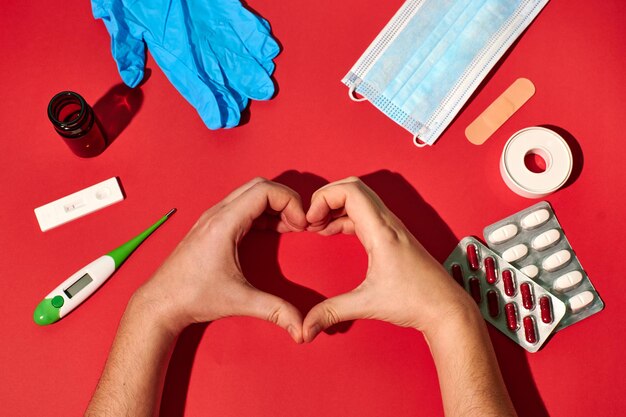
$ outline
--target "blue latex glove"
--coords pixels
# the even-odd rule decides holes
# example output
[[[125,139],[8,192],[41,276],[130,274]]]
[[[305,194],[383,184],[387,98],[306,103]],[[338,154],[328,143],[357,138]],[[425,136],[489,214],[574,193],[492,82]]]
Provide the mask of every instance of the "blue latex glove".
[[[209,129],[236,126],[240,120],[240,113],[248,105],[248,99],[267,100],[273,96],[275,89],[271,76],[274,70],[273,60],[280,51],[277,43],[272,37],[268,22],[244,8],[239,0],[91,0],[94,17],[102,20],[111,36],[111,49],[120,74],[126,85],[134,88],[143,78],[147,45],[153,57],[170,81],[190,104],[194,106]]]

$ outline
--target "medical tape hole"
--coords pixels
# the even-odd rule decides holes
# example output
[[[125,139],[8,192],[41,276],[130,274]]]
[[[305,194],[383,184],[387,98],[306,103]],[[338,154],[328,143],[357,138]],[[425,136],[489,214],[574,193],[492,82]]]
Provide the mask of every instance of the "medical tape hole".
[[[524,164],[527,169],[531,172],[539,174],[544,172],[548,170],[552,164],[551,156],[548,152],[540,148],[530,149],[525,155],[524,158]]]

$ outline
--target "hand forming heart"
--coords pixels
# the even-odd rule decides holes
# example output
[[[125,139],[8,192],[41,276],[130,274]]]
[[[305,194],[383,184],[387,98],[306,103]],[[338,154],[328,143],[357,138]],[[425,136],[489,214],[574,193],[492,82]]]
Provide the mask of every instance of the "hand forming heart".
[[[204,213],[152,278],[135,292],[125,312],[97,389],[86,412],[88,416],[119,415],[151,416],[156,414],[165,369],[173,343],[184,328],[193,322],[207,322],[230,316],[251,316],[271,321],[286,330],[297,343],[312,341],[321,330],[345,320],[376,319],[421,330],[429,344],[437,370],[446,415],[482,415],[516,416],[508,396],[484,322],[475,303],[422,246],[373,191],[357,178],[352,177],[322,187],[313,194],[308,212],[304,212],[299,194],[288,187],[259,178],[251,181],[233,192],[222,201]],[[281,232],[312,231],[326,236],[339,233],[356,234],[368,254],[368,268],[364,281],[354,290],[325,300],[314,306],[303,319],[298,309],[283,299],[253,287],[243,275],[238,254],[239,244],[252,227],[267,228]]]
[[[255,179],[234,191],[222,201],[204,213],[195,225],[153,277],[137,291],[134,297],[151,306],[156,314],[161,313],[168,326],[176,333],[191,323],[211,321],[230,316],[250,316],[270,321],[285,329],[297,343],[312,341],[319,332],[342,321],[358,319],[376,319],[407,327],[413,327],[426,333],[434,331],[441,320],[470,303],[471,299],[448,275],[439,263],[430,255],[372,190],[355,176],[323,186],[313,194],[308,212],[304,212],[300,197],[295,191],[283,185],[260,178]],[[252,227],[275,230],[280,233],[310,230],[326,236],[342,233],[356,234],[368,254],[369,263],[365,279],[355,290],[328,299],[313,307],[304,319],[296,307],[283,299],[256,289],[244,278],[239,261],[237,246]]]

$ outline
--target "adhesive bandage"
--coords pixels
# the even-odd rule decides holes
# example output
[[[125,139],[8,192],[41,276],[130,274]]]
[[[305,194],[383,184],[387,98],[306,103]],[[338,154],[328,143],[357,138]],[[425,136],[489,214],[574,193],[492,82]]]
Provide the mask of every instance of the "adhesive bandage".
[[[510,86],[492,103],[488,106],[486,110],[471,123],[466,129],[465,133],[468,140],[475,145],[481,145],[519,109],[535,94],[535,87],[530,80],[523,78],[519,78]]]

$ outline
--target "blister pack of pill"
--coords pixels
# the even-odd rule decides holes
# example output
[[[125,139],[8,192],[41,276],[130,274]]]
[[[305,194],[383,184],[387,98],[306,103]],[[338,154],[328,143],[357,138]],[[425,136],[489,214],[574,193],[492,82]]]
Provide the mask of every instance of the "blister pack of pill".
[[[490,248],[519,269],[526,275],[537,282],[565,303],[567,310],[565,316],[556,330],[560,330],[600,311],[604,308],[604,304],[581,265],[549,203],[544,201],[534,205],[513,215],[486,227],[483,232],[484,237]]]
[[[566,305],[540,285],[529,278],[493,251],[473,237],[467,237],[462,240],[444,263],[445,267],[456,281],[470,294],[479,307],[482,315],[486,320],[511,339],[529,352],[537,352],[554,331],[566,313]]]

